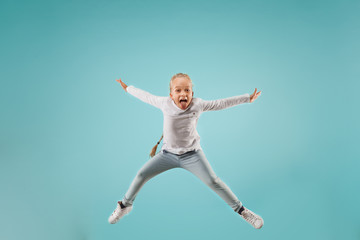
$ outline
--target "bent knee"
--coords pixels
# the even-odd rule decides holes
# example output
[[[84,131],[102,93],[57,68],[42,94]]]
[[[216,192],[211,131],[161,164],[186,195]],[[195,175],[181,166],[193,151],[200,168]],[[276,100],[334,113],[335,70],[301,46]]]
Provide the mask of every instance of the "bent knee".
[[[210,179],[208,181],[208,185],[218,186],[220,185],[222,181],[219,177],[215,176],[214,177],[210,177]]]
[[[143,171],[138,171],[140,172],[137,172],[136,178],[141,181],[142,180],[146,180],[148,178],[148,174],[147,173]]]

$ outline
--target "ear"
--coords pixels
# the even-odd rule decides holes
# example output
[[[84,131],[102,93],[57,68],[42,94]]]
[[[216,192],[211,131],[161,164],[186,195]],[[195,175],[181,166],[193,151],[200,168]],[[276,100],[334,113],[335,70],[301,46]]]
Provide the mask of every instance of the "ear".
[[[192,92],[192,97],[194,94],[194,92]]]

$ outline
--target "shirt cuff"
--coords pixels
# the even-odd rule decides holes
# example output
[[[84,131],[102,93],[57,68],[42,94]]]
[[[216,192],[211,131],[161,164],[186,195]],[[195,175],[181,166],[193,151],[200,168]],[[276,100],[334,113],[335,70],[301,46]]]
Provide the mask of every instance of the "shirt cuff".
[[[127,86],[126,90],[128,93],[128,89],[132,87],[131,85],[129,86]]]
[[[247,98],[247,103],[250,103],[250,94],[247,93],[246,96],[247,94],[248,100]]]

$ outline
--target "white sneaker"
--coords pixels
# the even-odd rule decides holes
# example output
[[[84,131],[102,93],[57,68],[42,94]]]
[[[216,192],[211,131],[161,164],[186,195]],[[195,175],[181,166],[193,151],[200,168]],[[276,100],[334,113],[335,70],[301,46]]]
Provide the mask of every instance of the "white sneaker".
[[[264,222],[264,221],[261,217],[254,213],[250,210],[244,207],[244,209],[240,215],[240,216],[253,226],[254,228],[259,229],[263,226]]]
[[[117,206],[117,207],[113,212],[109,218],[108,221],[110,224],[114,224],[118,222],[120,219],[121,218],[127,214],[132,210],[132,206],[124,207],[126,208],[121,208],[120,203],[122,201],[118,201]]]

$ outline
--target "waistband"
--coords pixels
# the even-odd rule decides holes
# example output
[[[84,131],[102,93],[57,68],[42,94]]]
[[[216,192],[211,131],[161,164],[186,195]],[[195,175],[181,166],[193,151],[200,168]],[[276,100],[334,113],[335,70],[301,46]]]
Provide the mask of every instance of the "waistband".
[[[163,148],[162,152],[167,153],[169,153],[175,155],[180,156],[191,153],[199,151],[201,149],[197,149],[189,151],[188,151],[182,154],[176,154],[168,151],[164,149]]]

